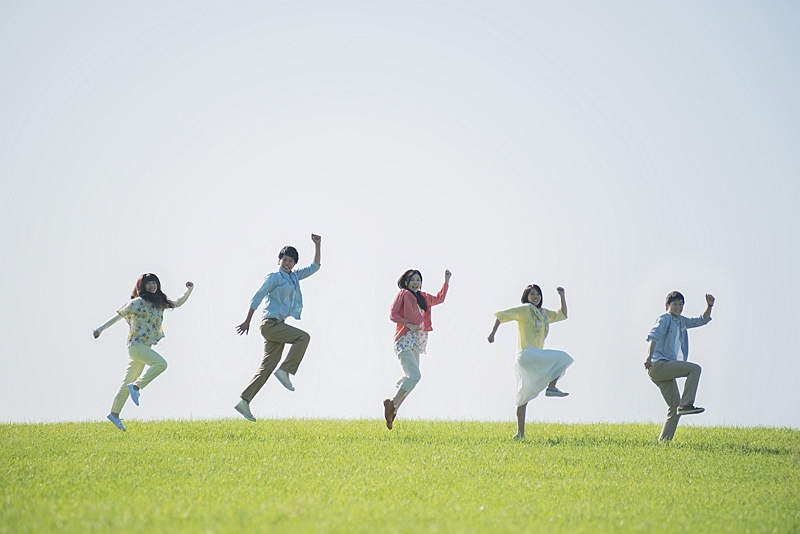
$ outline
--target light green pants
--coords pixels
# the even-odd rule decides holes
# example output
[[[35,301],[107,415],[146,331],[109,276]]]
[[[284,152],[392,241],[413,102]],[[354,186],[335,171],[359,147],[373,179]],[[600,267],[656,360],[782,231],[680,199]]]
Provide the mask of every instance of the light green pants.
[[[133,383],[141,389],[145,388],[149,383],[167,369],[167,363],[163,357],[156,352],[149,346],[141,344],[133,344],[128,349],[130,359],[124,380],[112,404],[111,413],[119,413],[129,397],[128,384]],[[144,375],[140,377],[145,366],[149,366]]]

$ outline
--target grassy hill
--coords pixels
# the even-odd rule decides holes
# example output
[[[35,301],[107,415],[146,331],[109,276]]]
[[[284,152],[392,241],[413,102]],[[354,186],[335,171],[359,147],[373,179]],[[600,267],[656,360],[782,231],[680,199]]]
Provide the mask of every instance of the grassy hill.
[[[219,420],[139,422],[129,420],[126,434],[107,423],[0,424],[0,533],[45,532],[443,532],[800,532],[800,430],[680,427],[673,444],[657,443],[657,425],[610,424],[578,425],[529,423],[525,442],[512,441],[512,423],[399,421],[391,433],[378,421],[292,420]]]

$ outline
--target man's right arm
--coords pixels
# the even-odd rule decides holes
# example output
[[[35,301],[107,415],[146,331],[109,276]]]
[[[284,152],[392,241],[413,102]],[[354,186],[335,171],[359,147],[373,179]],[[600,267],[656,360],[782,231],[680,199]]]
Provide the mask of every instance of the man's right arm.
[[[649,346],[647,359],[644,363],[645,368],[649,371],[652,367],[653,363],[652,364],[652,359],[654,352],[655,347],[656,345],[656,341],[654,340],[652,341],[651,341]]]

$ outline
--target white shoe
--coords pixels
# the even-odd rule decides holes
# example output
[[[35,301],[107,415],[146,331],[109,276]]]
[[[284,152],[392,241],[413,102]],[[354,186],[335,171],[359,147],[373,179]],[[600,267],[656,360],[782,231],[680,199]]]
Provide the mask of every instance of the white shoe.
[[[274,375],[283,386],[290,391],[294,391],[295,389],[292,384],[290,378],[289,374],[285,371],[278,369],[280,370],[274,371]]]
[[[129,392],[130,396],[135,405],[139,406],[140,391],[135,388],[133,383],[127,385]]]
[[[558,388],[550,388],[548,387],[545,392],[545,396],[550,397],[565,397],[569,395],[569,393],[560,391]]]
[[[249,403],[242,399],[233,408],[238,412],[245,418],[250,421],[255,422],[256,418],[252,414],[249,407]]]
[[[126,431],[126,429],[122,422],[120,418],[116,417],[112,414],[107,415],[107,419],[115,425],[118,429],[122,431]]]

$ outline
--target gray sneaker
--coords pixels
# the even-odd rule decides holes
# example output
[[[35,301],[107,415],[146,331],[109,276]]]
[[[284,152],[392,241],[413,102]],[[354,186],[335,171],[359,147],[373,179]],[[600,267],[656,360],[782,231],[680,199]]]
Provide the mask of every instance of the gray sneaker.
[[[283,386],[290,391],[294,391],[295,389],[292,384],[290,378],[289,373],[285,371],[279,369],[273,373],[274,375]]]
[[[233,408],[238,412],[245,418],[250,421],[255,422],[256,418],[252,414],[249,407],[249,403],[242,399]]]
[[[560,391],[558,388],[550,388],[548,387],[545,392],[545,396],[548,397],[565,397],[569,395],[569,393]]]

